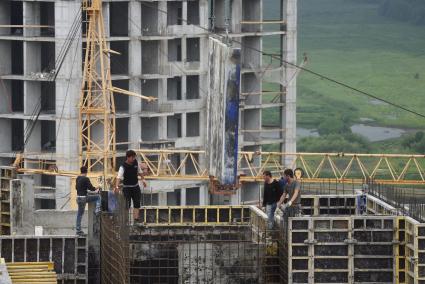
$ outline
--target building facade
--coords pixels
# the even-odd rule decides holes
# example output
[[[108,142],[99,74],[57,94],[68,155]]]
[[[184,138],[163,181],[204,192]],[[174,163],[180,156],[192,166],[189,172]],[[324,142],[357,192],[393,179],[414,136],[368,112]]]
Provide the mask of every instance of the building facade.
[[[170,1],[104,0],[103,9],[107,39],[111,49],[122,55],[111,55],[112,85],[144,95],[156,97],[157,101],[148,103],[137,98],[120,95],[115,95],[118,160],[120,164],[126,148],[149,148],[204,149],[206,133],[206,98],[208,94],[208,44],[210,33],[217,33],[233,45],[241,48],[241,78],[239,143],[241,150],[254,151],[267,150],[272,146],[282,151],[295,152],[296,78],[283,79],[278,83],[264,80],[272,69],[281,73],[281,78],[288,78],[290,70],[276,57],[296,64],[297,23],[296,0],[236,0],[232,1],[218,0]],[[35,157],[56,161],[59,168],[65,170],[78,170],[78,102],[80,93],[84,42],[84,16],[80,13],[81,1],[69,0],[50,1],[1,1],[0,6],[0,120],[0,160],[2,165],[11,164],[16,152],[34,153]],[[206,183],[157,181],[150,183],[145,193],[145,204],[176,205],[237,204],[259,199],[259,184],[248,184],[232,196],[210,196]],[[69,208],[70,178],[36,176],[36,208]],[[275,54],[274,60],[258,51]],[[79,30],[70,38],[72,28]]]

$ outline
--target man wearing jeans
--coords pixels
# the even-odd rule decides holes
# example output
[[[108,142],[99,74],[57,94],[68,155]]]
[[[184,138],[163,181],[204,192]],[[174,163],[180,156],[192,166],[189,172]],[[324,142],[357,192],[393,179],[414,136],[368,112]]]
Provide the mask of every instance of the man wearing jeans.
[[[274,226],[274,215],[277,207],[277,203],[279,200],[283,192],[280,186],[278,181],[272,179],[272,175],[270,171],[264,171],[263,174],[264,184],[264,188],[262,206],[266,208],[266,213],[268,217],[268,230],[272,230]]]
[[[100,196],[98,195],[99,189],[97,189],[92,185],[90,180],[87,176],[87,167],[84,166],[80,168],[81,175],[77,177],[76,181],[77,199],[78,208],[76,224],[76,234],[80,236],[86,235],[81,229],[81,220],[85,211],[86,203],[96,202],[96,207],[95,212],[96,214],[100,212],[101,204]],[[93,191],[95,194],[88,195],[88,191]]]

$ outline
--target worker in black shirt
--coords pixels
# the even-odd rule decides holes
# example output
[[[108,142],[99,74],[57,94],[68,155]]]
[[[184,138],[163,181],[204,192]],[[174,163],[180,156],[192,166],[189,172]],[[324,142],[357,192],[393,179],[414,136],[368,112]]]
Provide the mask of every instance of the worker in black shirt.
[[[136,153],[132,150],[128,150],[126,153],[126,161],[120,166],[116,182],[115,192],[119,191],[120,182],[122,181],[123,185],[123,193],[127,203],[127,208],[130,208],[131,202],[133,200],[133,216],[134,220],[139,219],[139,209],[141,205],[141,190],[139,186],[138,180],[138,176],[140,176],[142,180],[144,188],[146,186],[146,182],[144,178],[144,174],[143,170],[140,166],[136,159]]]
[[[277,203],[279,200],[283,192],[280,185],[278,181],[274,180],[270,171],[263,171],[264,186],[264,190],[263,194],[262,207],[265,207],[268,218],[268,228],[271,230],[274,226],[274,215],[277,207]]]
[[[96,202],[96,208],[95,213],[100,212],[101,204],[100,197],[97,193],[99,192],[99,188],[95,188],[91,183],[90,179],[87,176],[87,167],[84,166],[80,168],[81,175],[77,177],[76,181],[77,199],[78,208],[76,224],[76,235],[84,235],[84,233],[81,229],[81,220],[83,216],[85,209],[87,203]],[[88,190],[93,192],[96,194],[88,194]]]

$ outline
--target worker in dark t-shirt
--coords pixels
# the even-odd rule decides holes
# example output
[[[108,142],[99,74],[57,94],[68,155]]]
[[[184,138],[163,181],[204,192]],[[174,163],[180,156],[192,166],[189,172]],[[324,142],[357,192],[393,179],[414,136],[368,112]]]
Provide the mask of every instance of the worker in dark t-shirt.
[[[81,228],[81,220],[83,216],[87,202],[88,203],[96,202],[96,206],[95,213],[100,212],[101,204],[100,197],[97,193],[99,192],[99,188],[95,188],[91,183],[90,179],[87,176],[88,169],[84,166],[80,168],[81,175],[77,177],[76,181],[77,199],[78,210],[77,214],[76,227],[76,234],[81,236],[85,235]],[[95,193],[96,194],[88,194],[88,191]]]
[[[274,215],[277,207],[277,203],[280,199],[283,192],[280,185],[278,181],[272,179],[272,175],[270,171],[263,171],[264,187],[262,204],[262,207],[265,207],[268,218],[268,228],[271,230],[274,226]]]

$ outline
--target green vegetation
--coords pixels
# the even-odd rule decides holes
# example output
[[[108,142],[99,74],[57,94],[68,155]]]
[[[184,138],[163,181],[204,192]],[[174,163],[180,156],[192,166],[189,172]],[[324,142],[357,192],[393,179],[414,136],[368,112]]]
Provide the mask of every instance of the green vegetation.
[[[421,113],[425,113],[425,30],[423,24],[425,20],[425,0],[298,0],[299,28],[298,32],[299,40],[298,46],[299,62],[301,62],[303,53],[307,53],[309,60],[307,68]],[[407,152],[424,152],[417,142],[405,145],[405,137],[380,142],[368,143],[365,139],[351,133],[350,126],[360,122],[365,118],[369,119],[369,124],[380,126],[399,127],[405,129],[424,129],[425,119],[364,96],[304,72],[298,80],[297,117],[299,127],[316,128],[322,137],[317,138],[311,137],[298,140],[299,151],[310,151]],[[263,123],[269,125],[280,119],[276,109],[271,109],[263,115]],[[275,53],[278,47],[277,42],[264,40],[265,50]],[[268,18],[273,18],[272,12]]]

